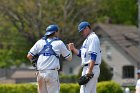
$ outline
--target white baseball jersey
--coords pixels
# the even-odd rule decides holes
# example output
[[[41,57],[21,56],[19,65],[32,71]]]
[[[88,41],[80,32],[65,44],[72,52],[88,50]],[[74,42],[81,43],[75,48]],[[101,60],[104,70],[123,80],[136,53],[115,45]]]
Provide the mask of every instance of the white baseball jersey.
[[[136,89],[136,93],[140,93],[140,79],[138,79],[137,82],[135,89]]]
[[[85,64],[89,64],[87,62],[91,59],[91,55],[89,54],[93,53],[97,54],[96,61],[95,62],[97,63],[94,63],[100,65],[101,63],[101,53],[100,42],[97,36],[94,32],[93,32],[88,35],[88,36],[85,40],[80,50],[81,52],[82,65]]]
[[[94,75],[92,79],[85,85],[82,85],[80,89],[80,93],[96,93],[96,85],[98,81],[98,78],[100,73],[100,69],[99,65],[101,64],[101,53],[100,42],[97,36],[93,31],[92,34],[91,32],[85,40],[80,50],[81,52],[82,65],[87,64],[88,64],[89,60],[91,60],[91,53],[94,54],[96,54],[96,58],[95,63],[96,64],[93,68],[93,70],[92,70]],[[88,70],[88,66],[84,66],[83,68],[82,75],[83,75],[87,74]]]
[[[59,59],[54,55],[48,56],[40,55],[37,62],[37,70],[43,70],[56,69],[60,69]],[[70,52],[66,47],[64,43],[60,40],[56,40],[51,43],[53,51],[59,56],[61,55],[65,58],[69,57],[70,53]],[[46,41],[42,39],[41,39],[37,41],[34,46],[30,49],[29,53],[34,56],[34,55],[38,54],[43,48],[45,44],[46,46]],[[49,39],[48,37],[47,41],[48,40],[49,43],[52,39]]]

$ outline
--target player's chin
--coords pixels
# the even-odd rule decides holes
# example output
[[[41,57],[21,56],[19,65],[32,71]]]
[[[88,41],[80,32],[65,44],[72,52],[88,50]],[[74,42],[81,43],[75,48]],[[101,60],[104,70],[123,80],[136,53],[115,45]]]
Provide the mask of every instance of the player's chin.
[[[86,35],[82,35],[83,39],[84,38],[88,37]]]

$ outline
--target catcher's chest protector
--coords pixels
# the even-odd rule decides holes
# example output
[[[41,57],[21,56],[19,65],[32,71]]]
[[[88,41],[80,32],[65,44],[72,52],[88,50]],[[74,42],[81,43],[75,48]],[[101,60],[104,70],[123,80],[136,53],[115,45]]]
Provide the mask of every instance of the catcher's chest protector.
[[[43,56],[48,56],[55,55],[57,58],[58,56],[54,51],[52,48],[52,47],[51,43],[55,40],[60,40],[56,38],[54,39],[52,39],[49,43],[46,39],[46,46],[45,44],[43,48],[40,52],[39,55],[43,54]]]

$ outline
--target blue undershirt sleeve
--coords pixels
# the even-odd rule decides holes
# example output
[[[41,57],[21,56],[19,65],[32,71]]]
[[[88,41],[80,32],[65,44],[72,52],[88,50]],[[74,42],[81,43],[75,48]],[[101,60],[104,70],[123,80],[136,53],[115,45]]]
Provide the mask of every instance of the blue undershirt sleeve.
[[[91,52],[91,60],[96,61],[97,53],[93,52],[92,54]]]
[[[79,52],[77,56],[80,57],[81,57],[81,50],[79,50]]]

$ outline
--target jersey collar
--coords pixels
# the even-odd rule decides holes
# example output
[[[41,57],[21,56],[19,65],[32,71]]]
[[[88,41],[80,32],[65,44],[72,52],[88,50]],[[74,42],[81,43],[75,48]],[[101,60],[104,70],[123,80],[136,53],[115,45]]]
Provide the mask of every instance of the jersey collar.
[[[87,37],[87,39],[90,35],[95,34],[95,32],[91,31],[91,32]]]

